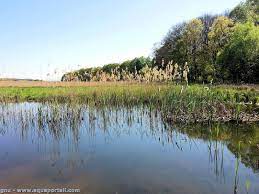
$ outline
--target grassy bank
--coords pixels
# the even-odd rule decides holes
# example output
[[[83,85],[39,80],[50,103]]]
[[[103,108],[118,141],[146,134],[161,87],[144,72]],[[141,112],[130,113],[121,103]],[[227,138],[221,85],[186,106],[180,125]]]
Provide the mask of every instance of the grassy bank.
[[[63,102],[71,102],[92,104],[96,106],[110,105],[117,106],[123,106],[146,105],[161,111],[166,115],[166,119],[176,121],[188,121],[213,120],[221,118],[231,120],[239,120],[243,117],[250,117],[250,119],[256,118],[258,113],[258,108],[259,92],[253,88],[249,87],[244,87],[240,88],[236,87],[229,87],[225,86],[221,87],[210,87],[198,85],[194,85],[187,87],[178,86],[170,84],[146,84],[122,83],[106,84],[101,84],[85,87],[81,86],[67,87],[56,87],[51,86],[45,87],[0,87],[0,102],[7,102],[35,101],[40,102],[54,102],[58,103]]]

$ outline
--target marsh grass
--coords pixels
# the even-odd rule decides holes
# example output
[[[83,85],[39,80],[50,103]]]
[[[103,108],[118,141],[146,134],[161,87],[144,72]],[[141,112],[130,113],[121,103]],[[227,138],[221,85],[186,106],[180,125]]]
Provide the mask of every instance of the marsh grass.
[[[169,84],[149,84],[129,83],[117,84],[104,84],[88,87],[10,87],[4,87],[0,88],[0,102],[22,102],[26,101],[60,103],[85,104],[92,105],[96,107],[101,106],[129,107],[138,106],[148,106],[153,109],[163,112],[166,116],[165,119],[186,121],[212,120],[216,117],[229,117],[229,119],[239,120],[242,112],[254,113],[258,107],[258,91],[249,89],[244,90],[240,90],[233,88],[205,87],[201,85],[192,85],[187,87],[185,86]]]

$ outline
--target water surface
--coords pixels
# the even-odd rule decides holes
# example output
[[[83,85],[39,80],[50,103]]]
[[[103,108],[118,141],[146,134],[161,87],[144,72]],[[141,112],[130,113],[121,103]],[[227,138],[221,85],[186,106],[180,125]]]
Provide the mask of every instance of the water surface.
[[[148,193],[155,194],[204,194],[247,193],[254,194],[259,193],[259,125],[216,124],[210,125],[175,125],[164,122],[159,112],[145,107],[119,107],[115,108],[109,107],[104,108],[90,107],[83,105],[24,103],[16,104],[0,104],[0,182],[2,188],[80,188],[81,193],[96,194],[144,194]]]

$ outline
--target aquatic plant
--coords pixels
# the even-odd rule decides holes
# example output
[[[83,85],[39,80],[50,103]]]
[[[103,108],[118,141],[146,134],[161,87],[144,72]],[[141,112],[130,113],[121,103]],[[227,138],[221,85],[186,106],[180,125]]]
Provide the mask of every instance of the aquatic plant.
[[[248,194],[249,192],[249,190],[251,186],[251,182],[248,180],[247,179],[245,184],[246,186],[246,193]]]
[[[16,87],[6,88],[0,88],[0,102],[13,102],[30,101],[41,102],[64,103],[91,104],[95,106],[123,106],[130,107],[144,105],[149,106],[162,112],[166,120],[186,122],[190,121],[194,122],[218,120],[255,120],[259,118],[256,111],[259,105],[253,103],[255,97],[258,98],[258,92],[250,90],[239,90],[231,87],[227,88],[210,87],[197,85],[193,85],[186,87],[180,85],[168,84],[159,84],[155,83],[151,84],[139,83],[132,83],[128,82],[118,83],[114,82],[113,84],[104,84],[94,85],[90,87],[30,87],[20,88]],[[244,102],[236,99],[235,95],[240,94],[253,93],[253,95],[248,95]]]

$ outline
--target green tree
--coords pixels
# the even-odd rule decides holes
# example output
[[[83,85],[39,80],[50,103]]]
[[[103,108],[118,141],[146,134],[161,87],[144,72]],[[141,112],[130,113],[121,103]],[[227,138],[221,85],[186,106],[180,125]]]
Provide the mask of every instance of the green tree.
[[[184,22],[176,25],[171,28],[161,43],[161,46],[154,50],[155,60],[155,66],[158,66],[158,68],[163,68],[161,65],[163,58],[166,64],[170,61],[180,64],[178,65],[183,69],[184,62],[189,62],[191,71],[190,72],[190,81],[194,81],[193,69],[195,69],[197,73],[197,77],[196,81],[211,81],[213,78],[215,69],[211,61],[210,51],[208,47],[209,41],[208,34],[212,25],[217,15],[210,15],[206,14],[188,23]],[[195,33],[198,28],[198,39],[192,43],[188,40],[193,38],[193,28]]]
[[[245,2],[243,2],[238,5],[230,12],[230,16],[235,22],[239,22],[244,23],[249,21],[252,22],[258,22],[259,20],[259,0],[248,0]]]
[[[117,68],[119,68],[120,64],[116,63],[113,63],[105,65],[102,67],[103,72],[108,73],[113,73],[111,72]]]
[[[235,26],[233,34],[232,34],[229,42],[224,49],[217,58],[217,63],[221,66],[221,71],[224,75],[223,79],[232,81],[237,83],[242,81],[252,83],[259,82],[259,27],[254,25],[252,22],[248,22],[244,24],[238,24]]]
[[[164,59],[166,65],[169,61],[171,61],[172,60],[180,64],[184,64],[187,60],[186,52],[183,48],[183,42],[181,41],[186,24],[187,23],[181,23],[172,27],[162,41],[160,46],[154,50],[154,55],[155,57],[154,62],[155,62],[153,66],[157,66],[159,68],[164,68],[160,65],[162,64],[162,59]]]
[[[151,60],[149,57],[145,58],[146,57],[141,57],[137,58],[133,58],[135,59],[125,61],[121,64],[120,65],[120,70],[127,70],[131,73],[135,72],[135,70],[139,71],[140,70],[145,66],[148,65],[146,66],[151,66],[152,61]]]
[[[203,29],[204,27],[202,22],[201,19],[194,19],[187,23],[187,24],[184,30],[183,36],[181,40],[180,40],[183,44],[182,43],[184,51],[185,49],[186,58],[188,59],[187,61],[190,65],[190,69],[191,75],[190,73],[191,79],[196,82],[199,76],[199,73],[201,69],[199,62],[199,55],[201,51],[202,47],[202,35]]]
[[[227,17],[223,16],[219,16],[219,17],[215,19],[210,29],[210,31],[208,35],[209,37],[209,46],[212,63],[215,64],[216,60],[216,55],[217,57],[218,52],[220,52],[228,42],[233,31],[234,23],[232,20]]]
[[[207,63],[204,69],[204,74],[206,75],[202,76],[208,81],[216,80],[220,78],[222,76],[219,68],[216,64],[216,60],[218,55],[229,41],[229,40],[234,28],[234,21],[229,18],[225,16],[218,16],[214,21],[212,25],[208,34],[209,41],[208,42],[208,49],[210,57],[209,63]]]

